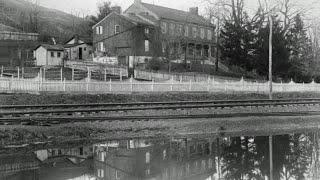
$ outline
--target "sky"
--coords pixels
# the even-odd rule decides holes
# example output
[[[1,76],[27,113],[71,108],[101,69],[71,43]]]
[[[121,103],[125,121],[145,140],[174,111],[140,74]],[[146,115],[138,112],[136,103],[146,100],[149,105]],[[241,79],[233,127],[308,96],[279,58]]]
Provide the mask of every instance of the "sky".
[[[69,13],[73,12],[73,13],[80,13],[80,15],[95,15],[97,10],[97,4],[104,0],[38,0],[40,5],[51,8],[56,9]],[[143,2],[153,4],[159,5],[172,8],[177,9],[188,11],[189,7],[196,7],[196,6],[200,8],[200,13],[203,12],[205,7],[204,0],[142,0]],[[296,2],[299,6],[311,9],[313,16],[316,17],[320,16],[320,0],[291,0]],[[124,10],[130,6],[135,0],[110,0],[113,5],[120,5],[122,8]],[[246,0],[246,7],[252,10],[256,9],[258,0]],[[270,1],[277,1],[275,0],[267,0]]]

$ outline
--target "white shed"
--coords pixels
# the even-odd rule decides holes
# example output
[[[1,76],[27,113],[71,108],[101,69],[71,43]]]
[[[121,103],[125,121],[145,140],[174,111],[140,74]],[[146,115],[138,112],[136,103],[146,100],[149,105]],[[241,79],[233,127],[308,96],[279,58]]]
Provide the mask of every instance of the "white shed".
[[[36,59],[36,65],[39,66],[60,66],[63,64],[64,52],[64,48],[62,45],[58,45],[40,44],[34,51],[34,55]]]

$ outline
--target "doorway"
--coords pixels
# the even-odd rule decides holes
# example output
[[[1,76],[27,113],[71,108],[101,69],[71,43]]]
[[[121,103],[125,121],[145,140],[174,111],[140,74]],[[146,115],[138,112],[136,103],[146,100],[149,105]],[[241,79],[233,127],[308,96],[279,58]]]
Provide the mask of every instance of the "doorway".
[[[79,47],[79,60],[82,60],[83,58],[83,51],[82,47]]]

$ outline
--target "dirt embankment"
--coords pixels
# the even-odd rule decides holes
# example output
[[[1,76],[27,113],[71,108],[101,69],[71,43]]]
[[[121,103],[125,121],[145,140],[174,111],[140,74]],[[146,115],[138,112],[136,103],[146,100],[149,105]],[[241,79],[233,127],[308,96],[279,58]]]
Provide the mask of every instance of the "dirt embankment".
[[[0,105],[27,104],[61,104],[66,103],[70,104],[77,103],[96,103],[137,102],[149,102],[172,101],[188,101],[197,100],[201,101],[210,100],[229,100],[252,99],[267,99],[269,95],[265,94],[245,93],[231,93],[227,94],[221,93],[149,93],[145,94],[137,93],[135,94],[109,94],[101,95],[79,94],[74,95],[64,94],[42,94],[38,95],[30,94],[0,94]],[[320,98],[320,93],[277,93],[273,95],[275,99],[280,98]]]

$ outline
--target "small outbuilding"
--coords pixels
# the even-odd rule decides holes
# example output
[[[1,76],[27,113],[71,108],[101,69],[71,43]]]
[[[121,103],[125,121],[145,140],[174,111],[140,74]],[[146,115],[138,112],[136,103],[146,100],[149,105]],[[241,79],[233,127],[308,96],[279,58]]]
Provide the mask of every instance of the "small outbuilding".
[[[91,54],[92,56],[92,51],[93,47],[92,46],[92,42],[91,38],[81,37],[77,35],[75,35],[65,43],[64,47],[67,54],[68,60],[76,61],[79,60],[90,60],[92,59]]]
[[[41,44],[34,50],[34,54],[36,61],[36,66],[59,66],[63,65],[64,51],[64,47],[61,45],[57,45]]]

